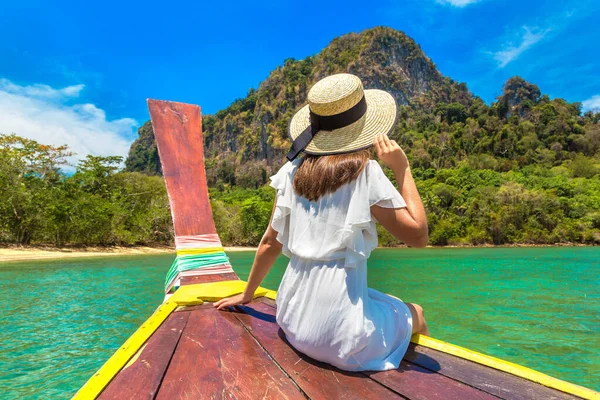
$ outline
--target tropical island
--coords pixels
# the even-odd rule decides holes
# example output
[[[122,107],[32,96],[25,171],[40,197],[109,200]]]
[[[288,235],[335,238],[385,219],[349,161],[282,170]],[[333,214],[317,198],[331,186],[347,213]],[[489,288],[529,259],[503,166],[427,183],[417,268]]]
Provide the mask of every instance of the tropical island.
[[[224,246],[255,246],[269,221],[274,192],[268,185],[269,177],[283,164],[290,142],[287,138],[287,123],[295,110],[305,103],[307,91],[314,82],[330,74],[348,72],[361,76],[366,88],[382,88],[393,94],[399,106],[399,118],[392,136],[403,147],[408,156],[428,214],[431,246],[450,246],[578,244],[600,245],[600,112],[582,112],[581,105],[542,94],[539,88],[517,76],[508,80],[494,103],[488,104],[468,90],[467,86],[442,75],[413,39],[396,30],[380,27],[338,37],[319,53],[301,60],[287,59],[255,89],[214,115],[203,115],[206,164],[214,219]],[[70,152],[66,146],[51,146],[18,136],[18,132],[0,137],[0,245],[45,245],[53,247],[122,246],[169,246],[174,239],[169,205],[151,124],[147,122],[139,128],[139,138],[132,144],[128,158],[87,155],[70,173],[64,172]],[[400,244],[382,229],[379,233],[381,246],[396,246]]]

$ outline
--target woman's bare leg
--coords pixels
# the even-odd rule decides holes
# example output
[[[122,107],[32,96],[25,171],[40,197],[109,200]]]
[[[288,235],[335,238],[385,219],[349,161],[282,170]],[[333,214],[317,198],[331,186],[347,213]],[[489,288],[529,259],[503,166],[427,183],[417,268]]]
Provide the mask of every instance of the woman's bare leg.
[[[423,314],[423,309],[420,305],[413,303],[405,303],[411,312],[413,324],[412,330],[412,334],[422,334],[427,336],[431,335],[429,333],[428,327]]]

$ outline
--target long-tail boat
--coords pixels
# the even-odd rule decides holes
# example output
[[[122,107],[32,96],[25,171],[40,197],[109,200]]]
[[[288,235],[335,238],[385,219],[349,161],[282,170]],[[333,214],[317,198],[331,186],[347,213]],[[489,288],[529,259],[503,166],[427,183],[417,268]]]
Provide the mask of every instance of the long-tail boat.
[[[259,288],[255,293],[255,301],[228,311],[216,311],[211,302],[242,292],[245,286],[231,267],[217,234],[211,212],[204,163],[200,107],[193,105],[149,99],[148,104],[170,202],[176,238],[176,258],[167,276],[165,301],[154,313],[77,392],[73,399],[405,399],[600,399],[600,393],[541,373],[519,365],[488,356],[426,336],[415,335],[400,367],[396,370],[373,372],[347,372],[314,360],[298,352],[288,344],[275,319],[276,308],[275,291]]]

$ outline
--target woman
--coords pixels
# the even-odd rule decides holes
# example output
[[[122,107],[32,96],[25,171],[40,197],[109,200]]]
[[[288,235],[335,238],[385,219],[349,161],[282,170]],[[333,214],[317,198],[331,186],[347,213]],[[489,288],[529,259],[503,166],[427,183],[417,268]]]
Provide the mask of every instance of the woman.
[[[245,292],[215,303],[218,309],[250,302],[256,290],[281,252],[291,258],[277,293],[277,321],[292,346],[313,358],[350,371],[395,369],[399,366],[414,332],[429,335],[422,308],[367,287],[367,259],[377,244],[376,220],[397,238],[414,247],[424,247],[429,239],[426,216],[405,154],[395,141],[389,140],[387,136],[396,123],[396,105],[392,95],[380,90],[364,90],[360,78],[349,74],[338,74],[322,79],[311,88],[308,95],[308,104],[297,112],[290,122],[289,131],[293,144],[286,164],[271,179],[271,184],[277,191],[271,221],[260,243]],[[398,191],[387,178],[378,163],[370,158],[370,149],[374,145],[380,160],[389,166],[395,175]],[[302,158],[296,158],[302,150],[306,155]]]

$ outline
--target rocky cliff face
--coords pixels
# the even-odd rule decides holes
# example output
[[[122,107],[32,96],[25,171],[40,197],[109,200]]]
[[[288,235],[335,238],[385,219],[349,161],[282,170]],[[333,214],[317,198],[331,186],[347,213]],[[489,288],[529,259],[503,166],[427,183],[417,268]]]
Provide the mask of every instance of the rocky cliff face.
[[[517,76],[509,79],[505,84],[503,89],[503,93],[498,99],[498,103],[500,114],[503,117],[509,118],[513,115],[517,115],[522,118],[526,116],[527,111],[537,104],[540,98],[541,92],[537,85],[527,82],[522,78]]]
[[[209,183],[223,182],[240,184],[257,181],[256,185],[281,165],[291,142],[287,139],[287,124],[296,109],[305,104],[308,90],[318,80],[329,75],[342,72],[353,73],[361,78],[366,89],[374,88],[386,90],[394,96],[399,105],[413,108],[432,109],[437,102],[456,102],[468,107],[473,99],[466,87],[442,76],[434,64],[413,40],[401,32],[386,27],[377,27],[357,34],[351,33],[335,39],[319,53],[301,60],[287,59],[262,82],[257,90],[250,90],[245,98],[237,100],[226,109],[219,111],[216,115],[203,117],[206,156],[209,173]],[[127,163],[127,169],[157,174],[158,161],[150,124],[145,124],[140,130],[140,137],[132,146]]]
[[[125,163],[126,165],[125,170],[133,172],[134,171],[141,172],[150,175],[161,175],[161,167],[151,122],[147,120],[138,130],[139,137],[134,142],[131,147]]]

